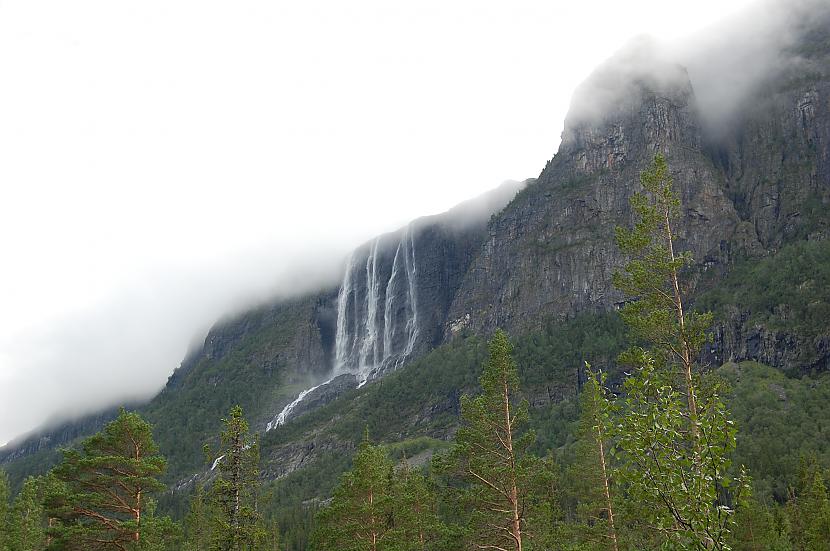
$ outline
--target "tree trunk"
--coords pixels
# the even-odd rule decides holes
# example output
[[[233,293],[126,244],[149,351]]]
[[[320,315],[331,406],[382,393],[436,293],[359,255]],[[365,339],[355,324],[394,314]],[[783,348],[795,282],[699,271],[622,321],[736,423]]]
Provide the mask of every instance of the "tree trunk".
[[[505,438],[505,445],[510,461],[511,473],[510,504],[512,509],[511,532],[515,542],[515,551],[522,551],[521,513],[519,507],[519,494],[517,485],[515,460],[512,443],[512,424],[510,412],[509,395],[509,388],[507,379],[505,378],[503,384],[503,397],[506,435]]]
[[[612,501],[610,491],[610,486],[607,471],[606,464],[603,441],[602,428],[600,424],[597,424],[597,442],[602,473],[604,486],[604,490],[606,501],[606,506],[608,514],[609,536],[612,542],[613,551],[618,551],[618,542],[614,518]]]
[[[697,442],[699,438],[697,424],[697,409],[692,370],[693,359],[690,345],[686,336],[684,310],[679,285],[677,270],[672,268],[671,278],[673,289],[675,306],[680,330],[681,346],[681,354],[687,390],[687,398],[692,432]],[[669,207],[665,209],[665,224],[667,244],[671,262],[675,262],[675,255],[673,249],[673,233],[671,228]]]

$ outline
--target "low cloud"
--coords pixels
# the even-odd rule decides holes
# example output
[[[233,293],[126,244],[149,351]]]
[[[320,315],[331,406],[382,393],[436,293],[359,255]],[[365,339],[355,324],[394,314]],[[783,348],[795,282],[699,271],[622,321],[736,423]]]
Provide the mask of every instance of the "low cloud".
[[[253,251],[226,259],[220,264],[206,264],[160,270],[133,280],[127,291],[16,335],[12,342],[0,342],[9,362],[13,361],[0,386],[0,400],[3,410],[14,414],[0,416],[0,434],[9,438],[35,426],[78,416],[116,404],[148,399],[156,393],[184,356],[188,347],[200,342],[211,324],[220,317],[265,301],[298,295],[336,284],[345,248],[316,246],[313,254],[306,251]]]
[[[716,25],[676,41],[657,40],[648,36],[637,37],[601,65],[574,92],[565,129],[583,124],[597,124],[609,112],[644,88],[671,91],[671,87],[684,88],[691,82],[697,104],[707,130],[715,138],[728,131],[735,119],[767,83],[785,73],[804,69],[805,60],[800,55],[797,46],[802,38],[818,26],[827,23],[830,6],[825,0],[766,0],[752,5]]]

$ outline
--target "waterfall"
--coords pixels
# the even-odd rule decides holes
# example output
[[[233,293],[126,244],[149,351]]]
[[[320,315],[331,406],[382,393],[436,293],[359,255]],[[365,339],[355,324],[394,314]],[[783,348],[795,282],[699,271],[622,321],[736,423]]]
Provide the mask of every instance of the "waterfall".
[[[385,295],[384,320],[384,327],[383,342],[384,348],[383,352],[385,357],[390,357],[392,353],[392,342],[394,337],[392,320],[392,309],[394,305],[396,296],[394,286],[398,273],[398,269],[401,250],[400,242],[397,247],[392,266],[391,274],[386,286]]]
[[[403,355],[404,358],[409,356],[413,351],[418,334],[416,299],[415,262],[415,257],[414,240],[410,232],[407,231],[408,236],[405,234],[404,238],[405,252],[404,256],[408,287],[407,302],[408,313],[407,317],[406,330],[408,336],[407,345]],[[407,237],[409,238],[407,243]]]
[[[342,366],[346,364],[348,358],[354,346],[355,338],[349,331],[347,318],[349,297],[352,293],[351,275],[354,265],[354,252],[351,253],[347,260],[344,277],[339,291],[337,303],[337,316],[335,338],[335,363],[334,368],[335,372],[339,371]]]
[[[377,238],[369,245],[365,262],[358,265],[353,254],[349,259],[338,296],[337,323],[335,338],[335,373],[355,373],[361,386],[382,371],[396,368],[413,352],[418,336],[416,267],[413,231],[407,226],[391,244],[388,237]]]
[[[286,422],[294,409],[311,392],[329,383],[339,375],[349,373],[355,375],[359,387],[382,372],[398,368],[414,352],[419,333],[417,299],[417,273],[413,230],[408,226],[394,238],[387,236],[376,238],[365,251],[366,258],[364,263],[359,250],[353,252],[348,258],[337,298],[337,317],[336,321],[333,370],[328,380],[302,392],[266,425],[266,432]]]
[[[332,379],[329,380],[305,390],[300,393],[296,399],[284,407],[278,415],[270,422],[266,425],[266,432],[267,432],[276,427],[284,424],[290,414],[301,401],[311,392],[324,385],[329,383]]]
[[[361,381],[367,379],[369,371],[378,365],[379,360],[377,307],[379,299],[379,281],[377,271],[378,249],[379,239],[375,239],[366,262],[366,314],[363,321],[364,331],[364,336],[362,340],[358,362],[358,377]]]

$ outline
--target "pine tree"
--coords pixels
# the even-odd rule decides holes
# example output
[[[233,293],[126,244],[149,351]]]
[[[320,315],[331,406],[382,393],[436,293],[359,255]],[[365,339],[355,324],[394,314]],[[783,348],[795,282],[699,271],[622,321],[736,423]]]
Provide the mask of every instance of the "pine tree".
[[[259,442],[249,436],[249,427],[244,418],[242,408],[235,405],[230,411],[228,419],[223,419],[224,428],[220,436],[220,449],[214,460],[218,470],[218,475],[211,488],[213,513],[211,517],[212,523],[211,549],[219,551],[248,551],[261,549],[268,537],[263,525],[257,502],[259,490]]]
[[[683,549],[728,549],[727,538],[733,523],[733,511],[724,498],[725,491],[733,482],[730,477],[731,456],[735,448],[735,429],[715,383],[704,379],[697,364],[699,352],[706,339],[705,331],[711,325],[712,315],[689,312],[684,303],[680,271],[692,261],[689,253],[677,253],[674,248],[676,233],[673,226],[680,213],[680,202],[672,188],[672,179],[665,159],[658,155],[649,169],[642,174],[641,182],[645,192],[633,195],[631,204],[638,219],[633,229],[617,228],[617,242],[621,250],[630,257],[624,272],[615,274],[614,284],[634,300],[623,308],[622,315],[636,340],[648,342],[650,349],[634,347],[622,356],[623,362],[634,367],[636,372],[624,382],[625,398],[617,429],[618,444],[624,461],[619,472],[631,502],[642,505],[636,515],[647,527],[660,533],[666,540]],[[745,486],[746,480],[742,478],[737,486]]]
[[[157,517],[155,513],[156,509],[156,502],[149,498],[146,503],[141,525],[140,540],[136,547],[137,551],[180,551],[182,544],[182,526],[168,517]]]
[[[577,435],[579,439],[575,447],[577,459],[568,471],[568,477],[578,492],[577,518],[581,522],[575,538],[586,544],[591,544],[593,549],[603,549],[617,551],[620,547],[618,532],[619,516],[616,509],[609,452],[609,435],[612,429],[613,403],[609,398],[605,386],[605,374],[592,371],[591,365],[586,362],[585,366],[587,378],[580,395],[580,421]]]
[[[799,487],[797,491],[791,491],[791,496],[787,504],[794,548],[798,551],[830,551],[830,498],[822,471],[815,457],[810,457],[802,460],[799,470]]]
[[[135,413],[129,413],[122,409],[118,417],[97,434],[85,440],[79,450],[64,450],[63,462],[53,470],[54,476],[65,486],[64,490],[53,494],[48,499],[49,515],[58,521],[50,531],[53,537],[50,548],[88,550],[108,549],[127,550],[139,542],[148,494],[162,490],[164,486],[158,480],[165,468],[165,462],[153,440],[150,425]]]
[[[30,477],[25,480],[20,492],[15,499],[11,511],[11,518],[8,548],[12,551],[35,551],[45,549],[46,545],[46,518],[43,503],[43,479]]]
[[[184,521],[185,543],[183,548],[187,551],[201,551],[210,548],[212,517],[211,503],[207,498],[203,487],[199,485],[190,500],[190,510]]]
[[[792,551],[788,535],[780,530],[773,509],[758,501],[748,490],[741,495],[741,499],[736,509],[735,520],[735,526],[730,535],[730,544],[733,551]]]
[[[540,543],[549,539],[553,520],[551,468],[528,451],[535,438],[533,431],[525,430],[528,418],[528,403],[524,400],[516,403],[519,382],[516,367],[512,357],[512,346],[506,334],[498,329],[489,345],[489,356],[480,379],[482,394],[474,398],[463,396],[461,403],[463,423],[452,451],[443,463],[443,469],[456,471],[465,485],[458,489],[458,498],[471,514],[469,521],[471,544],[480,549],[528,551],[532,548],[531,540],[534,536]]]
[[[394,532],[393,537],[396,551],[424,551],[444,549],[444,540],[447,535],[446,530],[438,515],[438,505],[439,501],[432,483],[423,473],[415,471],[405,459],[394,474],[392,494],[394,506],[393,512]]]
[[[352,470],[343,475],[339,486],[335,489],[330,505],[320,510],[317,519],[318,525],[312,536],[312,548],[316,551],[383,551],[391,548],[393,529],[393,466],[382,447],[371,445],[367,433],[354,458]]]
[[[12,528],[12,519],[9,513],[9,488],[8,477],[5,471],[0,469],[0,551],[4,551],[8,549],[9,533]]]

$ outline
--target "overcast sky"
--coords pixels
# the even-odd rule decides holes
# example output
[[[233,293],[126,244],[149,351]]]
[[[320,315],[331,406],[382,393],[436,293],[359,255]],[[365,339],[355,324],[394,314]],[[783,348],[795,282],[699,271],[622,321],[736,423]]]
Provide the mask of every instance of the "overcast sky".
[[[179,363],[191,339],[224,312],[271,293],[290,293],[331,279],[346,251],[376,233],[390,230],[417,216],[438,212],[509,180],[536,176],[556,150],[572,91],[592,69],[635,35],[646,33],[670,40],[693,32],[747,5],[747,0],[525,2],[447,1],[343,1],[77,0],[4,0],[0,2],[0,424],[0,444],[56,415],[84,412],[127,397],[152,395]]]

